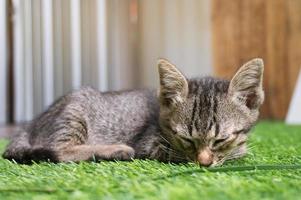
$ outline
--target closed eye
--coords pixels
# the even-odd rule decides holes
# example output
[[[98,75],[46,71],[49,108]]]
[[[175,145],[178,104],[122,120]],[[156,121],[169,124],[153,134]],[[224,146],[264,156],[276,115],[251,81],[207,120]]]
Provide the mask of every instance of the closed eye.
[[[192,147],[195,148],[195,144],[192,140],[182,137],[181,136],[182,143],[184,143],[186,148]]]
[[[194,145],[193,141],[190,140],[186,138],[180,138],[187,143],[192,144],[190,145]]]
[[[242,134],[247,133],[252,129],[249,128],[247,129],[243,129],[233,132],[234,135]]]
[[[246,141],[243,141],[239,143],[238,142],[237,146],[240,146],[246,143]]]
[[[219,139],[215,140],[215,143],[214,141],[213,146],[216,146],[224,142],[224,140],[225,142],[227,138],[223,138],[225,139]]]
[[[241,130],[240,130],[233,132],[234,135],[238,135],[239,134],[244,133],[245,130],[243,129]]]

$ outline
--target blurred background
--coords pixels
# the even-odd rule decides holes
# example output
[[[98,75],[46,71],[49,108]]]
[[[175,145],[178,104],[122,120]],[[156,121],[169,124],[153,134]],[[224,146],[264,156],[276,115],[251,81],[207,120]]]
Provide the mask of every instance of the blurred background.
[[[265,62],[265,73],[264,82],[266,94],[266,100],[262,110],[262,118],[269,119],[286,120],[292,123],[300,122],[301,92],[301,83],[297,84],[301,63],[301,0],[144,0],[0,0],[0,124],[11,124],[29,120],[44,110],[56,99],[62,95],[83,85],[90,85],[102,91],[150,87],[154,88],[158,86],[158,78],[156,64],[158,58],[163,57],[173,62],[189,77],[212,75],[230,79],[237,69],[245,62],[255,57],[262,57]]]

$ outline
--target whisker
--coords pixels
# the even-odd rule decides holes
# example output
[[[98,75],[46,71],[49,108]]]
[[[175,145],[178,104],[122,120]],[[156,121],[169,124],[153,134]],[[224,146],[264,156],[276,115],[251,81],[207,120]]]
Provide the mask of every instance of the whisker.
[[[230,160],[238,158],[246,154],[244,153],[235,153],[237,154],[233,154],[227,157],[227,160]]]
[[[223,158],[221,159],[212,165],[212,167],[214,167],[219,166],[223,164],[225,160],[225,158]]]
[[[165,138],[161,135],[159,135],[162,139],[170,145],[170,142]]]
[[[162,150],[171,156],[175,158],[184,160],[188,160],[187,157],[182,156],[184,155],[179,155],[178,152],[177,152],[174,150],[170,148],[163,145],[161,146],[162,148]]]
[[[160,146],[162,147],[166,150],[176,153],[178,153],[178,152],[171,148],[163,145]]]
[[[246,146],[249,148],[253,148],[257,146],[257,144],[251,143]]]
[[[170,154],[171,152],[173,157],[174,155],[174,157],[190,161],[193,161],[187,156],[179,155],[179,153],[173,149],[162,144],[161,144],[163,148],[162,148],[165,152]],[[161,138],[170,145],[170,142],[165,138],[161,135],[160,136]]]
[[[254,149],[256,147],[247,147],[247,151],[250,151]]]

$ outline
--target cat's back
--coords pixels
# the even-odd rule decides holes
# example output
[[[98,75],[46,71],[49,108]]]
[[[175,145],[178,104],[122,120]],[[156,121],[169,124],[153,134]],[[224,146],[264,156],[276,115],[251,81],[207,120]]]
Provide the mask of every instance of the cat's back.
[[[70,94],[69,98],[74,103],[80,104],[85,107],[87,115],[100,115],[104,116],[104,114],[113,115],[117,114],[120,117],[124,117],[132,115],[132,114],[139,115],[139,113],[150,113],[157,112],[159,108],[158,102],[155,90],[143,89],[131,90],[117,91],[101,92],[97,90],[90,87],[85,87],[81,89]]]
[[[90,87],[84,87],[62,97],[55,102],[52,106],[33,121],[27,130],[30,134],[30,142],[34,144],[44,143],[43,141],[53,140],[52,138],[62,136],[58,129],[70,125],[83,127],[78,130],[85,130],[89,142],[101,143],[103,141],[110,142],[123,141],[127,141],[136,134],[142,131],[147,125],[157,123],[159,108],[158,102],[155,91],[145,89],[110,92],[101,92]]]
[[[89,134],[90,141],[99,143],[99,140],[111,141],[127,141],[145,129],[147,126],[157,124],[159,112],[159,104],[156,95],[156,91],[147,89],[107,92],[102,93],[91,88],[84,88],[72,94],[72,98],[85,107],[85,116]]]
[[[83,87],[80,89],[72,92],[63,97],[57,101],[65,102],[65,104],[80,104],[87,109],[106,110],[116,110],[121,109],[124,111],[128,110],[132,112],[134,108],[135,109],[139,107],[148,105],[149,106],[157,106],[158,103],[155,90],[147,89],[126,90],[120,91],[115,91],[101,92],[91,87]]]

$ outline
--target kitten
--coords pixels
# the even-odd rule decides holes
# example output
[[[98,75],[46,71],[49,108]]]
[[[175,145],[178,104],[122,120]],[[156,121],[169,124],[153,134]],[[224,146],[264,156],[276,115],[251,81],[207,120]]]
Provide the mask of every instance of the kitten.
[[[259,114],[259,108],[264,99],[262,84],[263,74],[263,61],[259,59],[253,59],[242,66],[230,81],[216,79],[208,77],[204,78],[188,79],[172,64],[168,60],[160,59],[158,65],[160,80],[160,88],[158,98],[155,91],[149,90],[138,90],[102,93],[90,88],[84,88],[62,97],[53,104],[49,109],[34,120],[8,145],[3,157],[21,163],[30,163],[31,161],[74,162],[93,160],[129,160],[133,158],[142,159],[154,159],[165,162],[181,162],[194,161],[203,166],[215,166],[220,165],[225,161],[243,156],[246,152],[246,141],[248,137],[248,132],[255,123]]]

